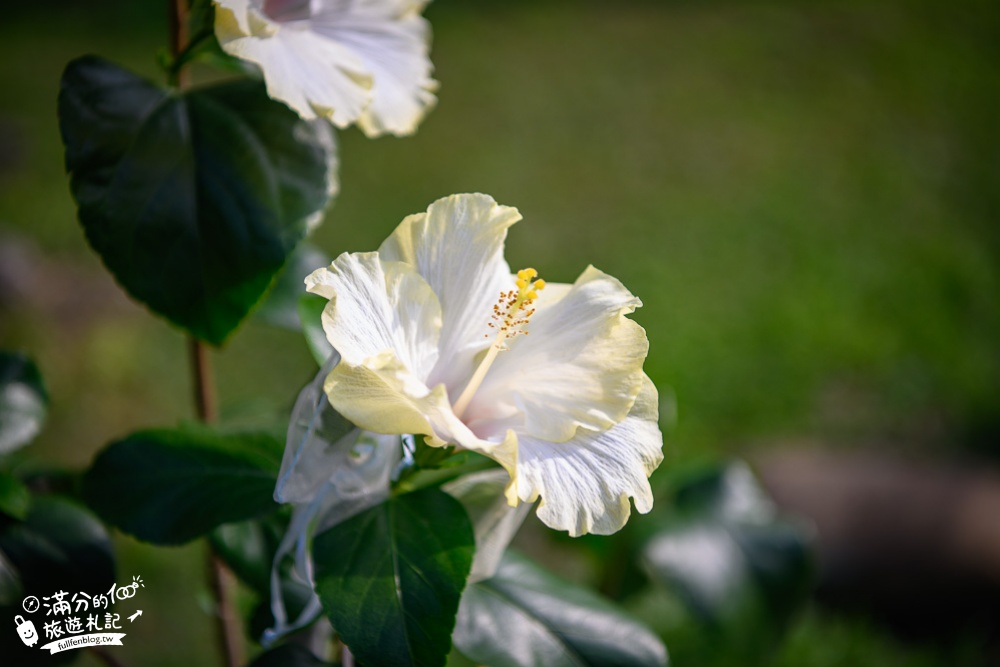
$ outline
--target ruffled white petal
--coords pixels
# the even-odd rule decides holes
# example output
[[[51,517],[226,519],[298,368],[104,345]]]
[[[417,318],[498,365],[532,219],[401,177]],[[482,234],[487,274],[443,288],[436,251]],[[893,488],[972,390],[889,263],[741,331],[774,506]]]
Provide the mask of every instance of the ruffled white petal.
[[[507,491],[509,500],[530,502],[542,497],[536,514],[547,525],[575,536],[587,533],[612,534],[624,526],[630,514],[629,497],[634,498],[636,509],[643,514],[652,508],[653,498],[648,477],[662,460],[662,436],[657,425],[657,391],[649,378],[642,375],[642,388],[628,417],[607,431],[598,433],[581,430],[568,442],[555,443],[525,436],[520,436],[517,467]]]
[[[437,101],[433,93],[438,83],[431,78],[432,66],[428,55],[430,30],[429,23],[419,15],[425,3],[406,0],[358,0],[351,2],[340,0],[319,0],[310,23],[311,29],[323,36],[349,47],[364,64],[373,81],[370,101],[358,119],[358,125],[368,136],[376,136],[387,132],[398,135],[411,134]]]
[[[415,379],[424,380],[438,359],[438,341],[442,324],[440,304],[427,283],[410,265],[381,259],[377,253],[343,253],[327,268],[317,269],[305,279],[308,291],[331,299],[323,311],[322,323],[328,339],[347,365],[358,366],[388,350]]]
[[[518,336],[509,343],[509,350],[500,354],[463,416],[477,429],[480,422],[516,412],[524,414],[524,432],[531,437],[560,443],[572,438],[579,428],[601,432],[623,420],[629,412],[642,384],[642,366],[648,350],[648,342],[643,329],[625,316],[642,304],[618,280],[592,267],[587,268],[568,292],[549,305],[540,300],[537,311],[526,326],[529,335]]]
[[[419,15],[425,3],[406,0],[314,0],[310,3],[273,3],[269,9],[260,0],[216,0],[216,33],[225,52],[260,66],[270,96],[284,102],[305,118],[325,117],[341,128],[356,122],[371,137],[387,132],[399,135],[411,134],[436,101],[433,92],[438,84],[430,77],[433,68],[429,58],[429,24]]]
[[[490,196],[479,194],[461,194],[441,199],[430,205],[427,212],[407,217],[377,251],[385,259],[409,263],[424,277],[440,300],[443,320],[440,343],[440,361],[428,378],[428,384],[445,383],[454,400],[474,371],[474,357],[491,343],[486,337],[493,304],[497,302],[501,292],[513,288],[513,281],[503,253],[507,229],[521,218],[517,209],[498,205]]]

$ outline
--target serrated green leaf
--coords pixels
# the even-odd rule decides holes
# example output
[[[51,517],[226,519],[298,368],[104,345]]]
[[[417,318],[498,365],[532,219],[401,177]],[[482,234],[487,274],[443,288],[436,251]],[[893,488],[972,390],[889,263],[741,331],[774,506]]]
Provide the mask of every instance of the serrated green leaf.
[[[60,121],[72,191],[87,238],[119,283],[134,297],[199,338],[215,344],[223,342],[260,299],[294,247],[333,196],[336,161],[332,131],[326,123],[302,121],[294,112],[268,98],[261,82],[240,79],[182,93],[167,92],[106,61],[90,56],[71,61],[63,76],[59,101]]]
[[[27,515],[31,501],[31,496],[27,487],[19,480],[12,475],[0,472],[0,512],[16,519],[23,520]]]
[[[782,633],[792,615],[806,599],[812,584],[814,569],[810,532],[801,524],[780,517],[746,465],[738,463],[710,471],[682,485],[676,492],[675,513],[644,547],[643,558],[646,569],[653,579],[667,585],[706,626],[749,653],[768,650]]]
[[[279,465],[280,443],[266,433],[220,434],[204,428],[188,428],[138,432],[110,445],[99,454],[83,479],[83,495],[90,506],[106,521],[139,539],[157,544],[180,544],[205,534],[222,524],[250,519],[278,509],[272,497]]]
[[[47,414],[48,396],[40,374],[34,363],[23,354],[14,352],[0,351],[0,455],[29,443],[39,432]]]
[[[474,552],[474,535],[468,518],[460,502],[438,489],[432,488],[394,497],[330,529],[315,539],[313,557],[316,568],[316,591],[333,626],[361,664],[370,667],[385,665],[431,667],[444,664],[451,644],[451,632]]]
[[[507,551],[494,577],[470,585],[463,595],[454,637],[456,648],[478,663],[499,667],[648,667],[661,666],[667,663],[666,649],[658,637],[647,628],[595,593],[561,580],[524,557]]]

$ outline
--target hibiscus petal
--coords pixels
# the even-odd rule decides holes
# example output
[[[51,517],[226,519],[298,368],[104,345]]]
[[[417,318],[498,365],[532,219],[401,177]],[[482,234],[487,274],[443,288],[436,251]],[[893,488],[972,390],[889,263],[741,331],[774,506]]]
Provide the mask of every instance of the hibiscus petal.
[[[423,434],[428,445],[440,447],[452,444],[484,454],[496,460],[512,475],[516,472],[517,452],[517,437],[512,429],[491,440],[480,439],[460,420],[455,416],[442,384],[429,389],[413,376],[391,350],[367,359],[363,365],[352,365],[342,360],[327,377],[324,387],[330,402],[337,411],[350,421],[363,429],[385,434]]]
[[[217,36],[221,42],[251,35],[251,28],[249,24],[249,14],[251,6],[250,0],[215,0],[216,8],[216,26]]]
[[[224,50],[234,56],[257,64],[261,68],[269,96],[285,103],[306,119],[325,117],[342,129],[359,118],[371,98],[372,78],[367,66],[354,50],[308,29],[308,23],[300,21],[288,25],[272,22],[243,0],[217,0],[216,33]]]
[[[649,378],[642,375],[642,388],[628,417],[608,431],[597,433],[581,429],[574,438],[566,442],[555,443],[520,435],[517,466],[507,491],[509,500],[530,502],[542,498],[537,510],[538,517],[551,528],[568,531],[572,537],[587,533],[610,534],[620,529],[630,516],[630,497],[634,498],[636,508],[641,514],[650,511],[654,498],[647,478],[662,460],[662,436],[657,424],[657,391]]]
[[[385,434],[426,434],[432,432],[422,404],[431,394],[399,360],[390,349],[380,354],[366,359],[364,365],[353,365],[343,360],[328,376],[323,387],[333,407],[350,421],[363,429]],[[437,393],[444,393],[440,386]]]
[[[445,383],[454,399],[462,389],[475,368],[474,357],[489,345],[488,332],[492,305],[497,302],[501,292],[513,288],[513,282],[503,252],[507,229],[522,217],[515,208],[498,205],[490,196],[479,194],[460,194],[441,199],[430,205],[427,212],[407,217],[378,250],[383,260],[398,260],[412,265],[427,281],[440,301],[442,312],[439,365],[430,374],[428,384]]]
[[[377,253],[343,253],[327,268],[317,269],[305,279],[307,290],[330,299],[322,315],[323,327],[329,341],[348,365],[357,366],[387,351],[391,351],[395,360],[417,381],[424,379],[438,360],[438,341],[442,324],[440,306],[428,283],[410,266],[404,263],[383,261]]]
[[[430,76],[433,68],[428,55],[430,31],[429,24],[419,15],[425,3],[408,0],[319,0],[315,4],[309,27],[320,34],[352,49],[372,76],[374,82],[370,102],[358,119],[358,125],[369,137],[388,132],[401,136],[413,133],[424,116],[437,102],[433,93],[438,84]]]
[[[589,266],[562,298],[553,299],[550,306],[540,299],[537,310],[526,326],[529,335],[518,336],[508,343],[510,349],[500,354],[463,416],[478,432],[482,427],[479,422],[517,412],[524,413],[524,432],[532,437],[553,442],[566,442],[581,428],[603,432],[626,417],[642,385],[642,366],[649,348],[645,333],[639,325],[625,317],[642,304],[618,280]]]

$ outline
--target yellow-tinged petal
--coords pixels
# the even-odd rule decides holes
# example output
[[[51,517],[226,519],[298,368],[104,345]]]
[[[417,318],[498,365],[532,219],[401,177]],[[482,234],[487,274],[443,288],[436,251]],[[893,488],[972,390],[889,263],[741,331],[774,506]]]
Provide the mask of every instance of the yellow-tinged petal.
[[[447,400],[441,385],[429,391],[391,351],[387,350],[366,360],[363,365],[352,365],[344,360],[331,371],[324,384],[324,389],[333,407],[351,422],[363,429],[386,434],[415,434],[434,435],[427,413],[433,405]]]
[[[517,435],[509,428],[497,438],[488,440],[479,437],[454,415],[442,384],[429,389],[414,376],[391,351],[369,358],[363,365],[352,365],[342,361],[327,377],[324,388],[333,407],[351,422],[364,429],[387,434],[411,434],[428,436],[427,443],[432,446],[458,445],[493,458],[513,475],[517,465]]]
[[[522,218],[516,209],[498,205],[490,196],[479,194],[461,194],[441,199],[430,205],[427,212],[407,217],[378,249],[382,258],[410,263],[426,280],[440,300],[442,311],[440,361],[430,376],[428,384],[445,383],[454,400],[475,368],[474,357],[490,344],[484,337],[489,331],[491,309],[501,292],[513,288],[513,280],[502,252],[508,228]]]
[[[662,460],[662,435],[657,424],[658,413],[656,388],[643,373],[640,391],[629,414],[624,420],[607,431],[597,432],[582,429],[568,442],[554,443],[523,435],[519,437],[517,469],[508,488],[508,497],[515,495],[522,501],[531,502],[542,497],[536,514],[547,525],[575,536],[587,533],[611,534],[623,527],[630,514],[630,496],[641,514],[652,509],[653,498],[648,478]]]
[[[215,30],[220,43],[226,43],[239,38],[248,36],[252,33],[249,23],[250,0],[215,0],[216,7],[215,16]]]
[[[464,414],[467,420],[473,421],[516,410],[524,413],[524,432],[529,436],[553,442],[562,442],[572,438],[579,428],[603,431],[622,421],[629,412],[642,385],[642,366],[649,348],[644,330],[625,316],[642,304],[618,280],[590,266],[569,290],[553,283],[539,295],[538,310],[526,327],[530,335],[518,337],[497,359]]]

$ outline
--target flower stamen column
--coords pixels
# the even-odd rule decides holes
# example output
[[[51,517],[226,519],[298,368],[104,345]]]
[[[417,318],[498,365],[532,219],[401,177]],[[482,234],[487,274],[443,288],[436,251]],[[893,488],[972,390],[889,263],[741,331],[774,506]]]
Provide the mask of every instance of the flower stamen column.
[[[488,323],[489,328],[498,329],[496,338],[460,396],[455,402],[453,408],[456,416],[461,418],[476,391],[481,385],[498,354],[507,349],[505,341],[519,334],[528,334],[525,325],[536,310],[530,306],[538,296],[537,291],[544,289],[546,282],[541,279],[534,280],[538,274],[534,268],[519,270],[516,284],[519,290],[502,293],[498,303],[493,308],[492,322]]]

